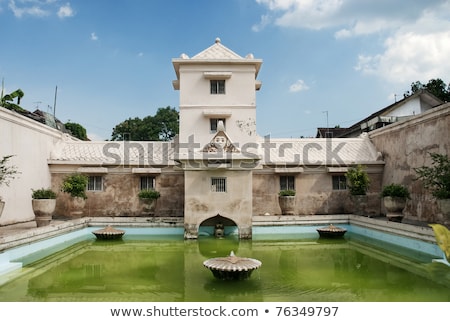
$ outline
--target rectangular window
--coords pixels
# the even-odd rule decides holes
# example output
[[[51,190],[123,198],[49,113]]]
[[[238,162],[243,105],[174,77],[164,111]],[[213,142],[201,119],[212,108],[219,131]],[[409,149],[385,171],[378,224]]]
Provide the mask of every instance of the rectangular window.
[[[225,80],[210,80],[210,93],[213,94],[225,94]]]
[[[295,176],[280,176],[280,190],[295,190]]]
[[[226,182],[226,178],[224,177],[215,177],[211,178],[211,191],[214,192],[227,192]]]
[[[210,120],[210,129],[211,133],[216,133],[217,131],[217,126],[219,121],[222,121],[224,126],[225,126],[225,119],[221,118],[213,118],[211,119]]]
[[[88,177],[88,181],[87,190],[90,191],[102,191],[103,189],[103,177],[101,176],[90,176]]]
[[[140,190],[145,190],[154,189],[155,187],[155,177],[153,176],[142,176],[140,179]]]
[[[347,185],[346,176],[344,175],[335,175],[333,176],[332,177],[332,186],[333,190],[345,190],[347,189]]]

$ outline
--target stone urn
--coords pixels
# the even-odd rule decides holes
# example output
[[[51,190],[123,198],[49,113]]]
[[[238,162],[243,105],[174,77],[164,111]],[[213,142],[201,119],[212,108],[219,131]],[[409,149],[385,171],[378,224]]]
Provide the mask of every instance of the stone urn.
[[[279,207],[280,205],[282,215],[294,215],[295,209],[295,196],[279,196]]]
[[[53,214],[55,210],[56,204],[56,199],[32,199],[32,208],[35,215],[35,219],[37,227],[45,226],[49,225],[52,219]]]
[[[364,216],[366,215],[366,210],[368,202],[368,196],[366,195],[351,195],[351,197],[353,208],[353,212],[355,215]]]
[[[397,197],[385,196],[387,197],[383,197],[383,203],[386,210],[386,216],[390,221],[401,222],[404,216],[403,213],[403,209],[405,208],[406,204],[406,198]]]
[[[450,199],[437,199],[437,203],[441,212],[445,216],[449,219],[450,219]]]
[[[139,199],[142,204],[142,210],[141,214],[145,216],[152,215],[154,215],[156,206],[156,199],[148,198],[139,198]]]
[[[81,197],[73,197],[71,198],[70,207],[70,216],[73,218],[78,218],[83,216],[85,204],[86,204],[86,199],[85,199]]]

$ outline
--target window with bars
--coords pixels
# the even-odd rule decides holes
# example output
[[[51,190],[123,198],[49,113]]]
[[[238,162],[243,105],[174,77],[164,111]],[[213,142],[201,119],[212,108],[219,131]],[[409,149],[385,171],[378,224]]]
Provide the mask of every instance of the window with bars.
[[[346,190],[347,188],[347,183],[346,176],[344,175],[335,175],[333,176],[332,177],[332,186],[333,190]]]
[[[155,187],[155,177],[153,176],[141,176],[140,181],[140,190],[145,190],[154,189]]]
[[[295,176],[280,176],[280,190],[295,190]]]
[[[224,177],[212,177],[211,180],[211,191],[214,192],[227,192],[226,182],[226,178]]]
[[[213,94],[225,94],[225,80],[210,80],[210,93]]]
[[[88,177],[88,181],[87,190],[90,191],[102,191],[103,189],[103,177],[101,176],[90,176]]]

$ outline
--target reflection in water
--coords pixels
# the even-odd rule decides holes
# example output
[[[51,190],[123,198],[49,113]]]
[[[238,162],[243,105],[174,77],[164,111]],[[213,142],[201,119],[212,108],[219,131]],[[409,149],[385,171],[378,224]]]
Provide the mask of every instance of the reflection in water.
[[[216,302],[248,301],[449,301],[450,271],[447,266],[432,262],[430,257],[420,262],[416,258],[424,259],[422,255],[410,260],[399,254],[390,253],[373,245],[348,239],[338,240],[322,240],[317,238],[280,240],[266,239],[240,241],[234,237],[220,239],[203,236],[196,241],[187,241],[171,237],[152,239],[135,238],[112,242],[94,241],[84,241],[26,267],[22,271],[21,275],[0,287],[0,301],[163,301],[167,302],[188,301]],[[262,266],[247,280],[237,281],[224,281],[216,279],[202,264],[206,259],[228,255],[233,250],[236,256],[256,258],[262,262]]]

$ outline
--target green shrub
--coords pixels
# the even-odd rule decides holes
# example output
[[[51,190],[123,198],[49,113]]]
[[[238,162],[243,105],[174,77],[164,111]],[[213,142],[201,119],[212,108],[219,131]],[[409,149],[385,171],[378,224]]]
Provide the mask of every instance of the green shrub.
[[[138,194],[138,197],[144,199],[150,199],[155,200],[159,198],[160,197],[160,193],[158,191],[151,189],[143,189],[145,190],[141,190]]]
[[[422,181],[424,188],[428,189],[431,193],[436,199],[450,199],[450,158],[446,155],[435,153],[430,153],[430,157],[432,158],[432,163],[431,167],[425,166],[414,169],[418,176],[417,179]]]
[[[36,190],[32,189],[32,198],[35,199],[56,199],[56,193],[50,189],[46,189],[42,188]]]
[[[68,193],[73,197],[77,197],[85,199],[87,199],[86,190],[88,182],[88,177],[85,175],[77,173],[75,173],[65,177],[62,183],[61,187],[61,191]]]
[[[370,179],[368,175],[363,166],[359,164],[360,165],[353,166],[349,168],[347,174],[346,172],[346,177],[348,182],[348,186],[351,194],[354,195],[366,195],[370,184]]]
[[[408,190],[405,186],[398,184],[394,184],[394,183],[384,187],[382,191],[382,197],[391,197],[406,198],[410,199],[410,195]]]
[[[295,190],[282,190],[279,192],[279,196],[295,196],[296,192]]]

